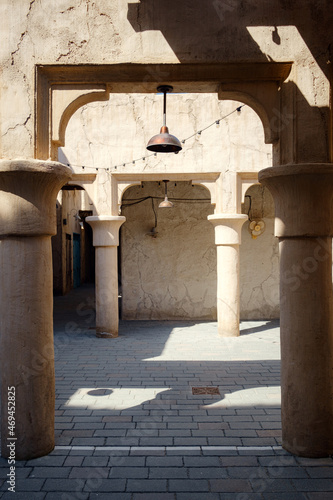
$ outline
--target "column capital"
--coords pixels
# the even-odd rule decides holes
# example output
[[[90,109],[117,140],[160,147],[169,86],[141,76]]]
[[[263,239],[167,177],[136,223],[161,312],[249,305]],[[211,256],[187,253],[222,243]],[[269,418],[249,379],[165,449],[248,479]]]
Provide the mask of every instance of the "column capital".
[[[215,229],[215,245],[239,245],[241,242],[241,230],[244,223],[248,220],[248,216],[244,214],[213,214],[206,217],[213,225]]]
[[[18,160],[0,160],[0,200],[1,210],[0,239],[12,236],[25,236],[52,235],[56,234],[56,215],[55,208],[57,195],[61,187],[72,177],[72,169],[60,163],[49,161],[16,159]]]
[[[91,226],[93,230],[93,245],[96,247],[102,246],[100,247],[119,246],[119,229],[122,224],[126,221],[126,217],[122,216],[115,216],[101,215],[99,216],[90,216],[85,219]]]
[[[308,237],[331,236],[333,232],[333,224],[331,214],[331,204],[333,193],[333,163],[309,163],[307,164],[290,164],[268,168],[259,172],[259,181],[270,190],[275,202],[275,235],[280,238],[295,237]]]

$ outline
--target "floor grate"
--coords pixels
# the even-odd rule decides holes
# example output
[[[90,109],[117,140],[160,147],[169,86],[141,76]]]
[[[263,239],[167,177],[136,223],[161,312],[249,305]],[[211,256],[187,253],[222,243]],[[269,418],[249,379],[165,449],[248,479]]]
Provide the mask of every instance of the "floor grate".
[[[219,389],[218,387],[192,387],[192,394],[195,395],[202,395],[207,394],[209,395],[220,394]]]

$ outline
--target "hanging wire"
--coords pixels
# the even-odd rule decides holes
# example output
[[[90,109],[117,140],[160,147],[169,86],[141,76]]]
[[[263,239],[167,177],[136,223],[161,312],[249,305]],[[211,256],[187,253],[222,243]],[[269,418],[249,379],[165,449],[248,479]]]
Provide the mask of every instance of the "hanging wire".
[[[71,164],[67,163],[67,166],[71,167],[69,166],[80,168],[83,170],[87,169],[91,169],[96,171],[103,170],[109,172],[111,171],[111,169],[117,170],[118,167],[125,167],[128,165],[134,165],[140,161],[144,161],[149,158],[153,157],[157,157],[157,153],[155,152],[150,154],[146,154],[136,159],[126,162],[122,162],[112,167],[102,168],[104,167],[95,167]],[[243,104],[244,105],[239,106],[228,114],[221,117],[216,120],[207,126],[195,132],[186,138],[180,141],[183,145],[192,138],[197,136],[201,136],[202,132],[206,131],[214,125],[218,127],[220,124],[220,122],[237,112],[240,113],[242,108],[247,105]]]

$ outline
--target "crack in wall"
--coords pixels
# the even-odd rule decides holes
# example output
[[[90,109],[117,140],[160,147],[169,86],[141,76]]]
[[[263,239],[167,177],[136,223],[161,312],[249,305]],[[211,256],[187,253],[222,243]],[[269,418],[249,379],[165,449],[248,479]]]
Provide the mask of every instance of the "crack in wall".
[[[83,48],[83,46],[87,44],[88,43],[87,40],[83,39],[78,45],[77,43],[73,41],[69,41],[68,44],[68,52],[63,54],[61,54],[57,57],[56,61],[59,62],[62,58],[67,57],[73,53],[73,46],[75,51],[75,49],[77,49],[79,50]]]

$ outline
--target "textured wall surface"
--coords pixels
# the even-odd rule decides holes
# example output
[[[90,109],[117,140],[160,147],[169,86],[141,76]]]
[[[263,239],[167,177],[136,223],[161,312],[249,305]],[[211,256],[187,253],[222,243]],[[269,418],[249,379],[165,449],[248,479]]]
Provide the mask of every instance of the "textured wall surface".
[[[122,312],[123,319],[216,319],[216,253],[214,241],[214,229],[206,217],[213,212],[208,190],[199,186],[192,187],[189,182],[170,183],[169,190],[170,198],[176,198],[173,208],[158,208],[158,204],[163,200],[164,186],[154,182],[148,182],[141,186],[128,189],[125,194],[122,213],[127,219],[121,230]],[[148,196],[159,197],[159,199],[148,199],[141,203],[129,206],[134,200]],[[149,235],[155,224],[154,209],[157,217],[156,238]],[[206,201],[194,201],[200,199]]]
[[[147,182],[142,186],[132,187],[125,192],[122,213],[127,219],[121,230],[121,273],[122,319],[216,319],[216,251],[213,226],[206,219],[208,214],[213,213],[208,191],[200,186],[192,186],[187,182],[168,183],[170,198],[178,198],[174,202],[174,208],[168,209],[158,208],[158,204],[162,200],[164,187],[156,182]],[[273,208],[272,199],[268,191],[257,185],[249,189],[247,194],[251,197],[254,217],[264,220],[266,225],[264,233],[254,240],[248,230],[249,222],[244,223],[240,256],[241,319],[270,319],[279,317],[279,265],[277,240],[273,235]],[[155,225],[154,209],[157,217],[156,238],[149,234]],[[245,202],[243,212],[247,213],[249,204]],[[193,201],[199,198],[208,199],[207,202]],[[141,202],[136,202],[148,196],[153,197]],[[192,198],[192,202],[185,201]]]
[[[243,208],[243,213],[248,213],[251,219],[258,221],[263,220],[265,224],[265,231],[254,240],[249,230],[249,222],[245,223],[242,230],[242,243],[240,247],[240,307],[241,319],[272,319],[279,318],[279,257],[278,240],[274,235],[274,205],[272,197],[268,190],[259,185],[255,185],[247,190],[245,201]],[[249,200],[249,195],[251,199],[251,210]]]

